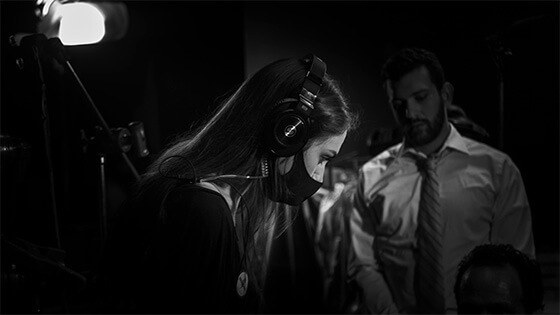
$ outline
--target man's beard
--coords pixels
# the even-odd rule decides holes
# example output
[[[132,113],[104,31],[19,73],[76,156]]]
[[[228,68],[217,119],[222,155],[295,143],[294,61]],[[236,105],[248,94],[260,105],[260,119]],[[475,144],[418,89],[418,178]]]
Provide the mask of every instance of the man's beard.
[[[403,127],[404,138],[405,140],[405,144],[410,147],[416,147],[428,144],[432,141],[438,136],[442,129],[444,124],[444,105],[443,100],[440,99],[440,104],[439,109],[433,122],[426,119],[421,119],[409,120],[408,118]]]

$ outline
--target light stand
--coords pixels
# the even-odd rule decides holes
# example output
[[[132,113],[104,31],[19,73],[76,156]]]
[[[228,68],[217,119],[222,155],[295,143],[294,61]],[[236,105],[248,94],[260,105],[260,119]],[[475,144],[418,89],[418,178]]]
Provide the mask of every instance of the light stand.
[[[36,34],[24,37],[17,43],[14,36],[10,37],[10,42],[12,46],[19,46],[19,45],[30,48],[31,54],[30,58],[37,66],[37,70],[38,78],[41,90],[41,116],[43,124],[43,134],[45,146],[45,153],[47,161],[47,168],[49,180],[49,193],[53,215],[55,238],[57,248],[61,250],[61,245],[58,218],[58,210],[55,190],[54,169],[52,155],[50,124],[49,113],[47,105],[47,92],[42,60],[42,54],[44,51],[47,40],[45,36],[41,34]],[[15,61],[22,70],[24,63],[22,57]]]

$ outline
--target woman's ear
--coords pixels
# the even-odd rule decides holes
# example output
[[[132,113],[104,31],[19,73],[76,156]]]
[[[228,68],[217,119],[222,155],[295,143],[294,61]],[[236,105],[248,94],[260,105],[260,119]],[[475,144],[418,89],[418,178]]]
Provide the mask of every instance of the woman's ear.
[[[279,157],[276,159],[276,163],[275,167],[279,170],[277,171],[282,175],[286,174],[292,167],[294,159],[294,155],[289,157]]]
[[[445,104],[447,106],[451,104],[452,104],[453,99],[454,89],[453,85],[449,82],[445,82],[443,85],[441,93]]]

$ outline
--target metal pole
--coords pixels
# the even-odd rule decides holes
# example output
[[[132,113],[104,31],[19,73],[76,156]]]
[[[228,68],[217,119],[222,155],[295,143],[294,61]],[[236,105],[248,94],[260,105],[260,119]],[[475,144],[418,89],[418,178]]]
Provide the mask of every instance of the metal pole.
[[[41,105],[43,125],[43,131],[45,143],[45,151],[46,155],[50,186],[50,193],[53,215],[54,226],[57,248],[62,249],[61,245],[59,229],[58,215],[58,211],[57,207],[55,185],[53,165],[51,146],[50,137],[51,139],[50,130],[50,122],[48,113],[46,91],[46,87],[42,65],[39,55],[39,51],[37,46],[33,46],[34,56],[38,65],[38,72],[41,83]]]
[[[99,192],[100,196],[99,201],[100,201],[99,205],[100,223],[100,233],[101,249],[103,248],[107,235],[107,212],[106,199],[107,201],[106,193],[106,189],[105,166],[105,158],[104,154],[99,154],[99,169],[100,183],[99,181],[100,187]]]
[[[90,95],[81,81],[78,75],[77,75],[69,61],[66,61],[65,63],[78,83],[80,87],[87,99],[90,106],[100,123],[102,128],[107,135],[112,139],[112,133],[109,126],[101,114]],[[140,176],[135,168],[126,154],[121,150],[120,155],[121,157],[136,180],[140,180]]]

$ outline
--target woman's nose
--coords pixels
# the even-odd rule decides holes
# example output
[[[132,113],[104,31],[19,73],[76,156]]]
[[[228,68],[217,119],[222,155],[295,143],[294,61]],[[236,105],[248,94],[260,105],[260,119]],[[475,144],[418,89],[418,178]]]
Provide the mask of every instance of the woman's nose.
[[[320,165],[313,171],[312,178],[317,181],[322,183],[323,182],[324,174],[324,167]]]

